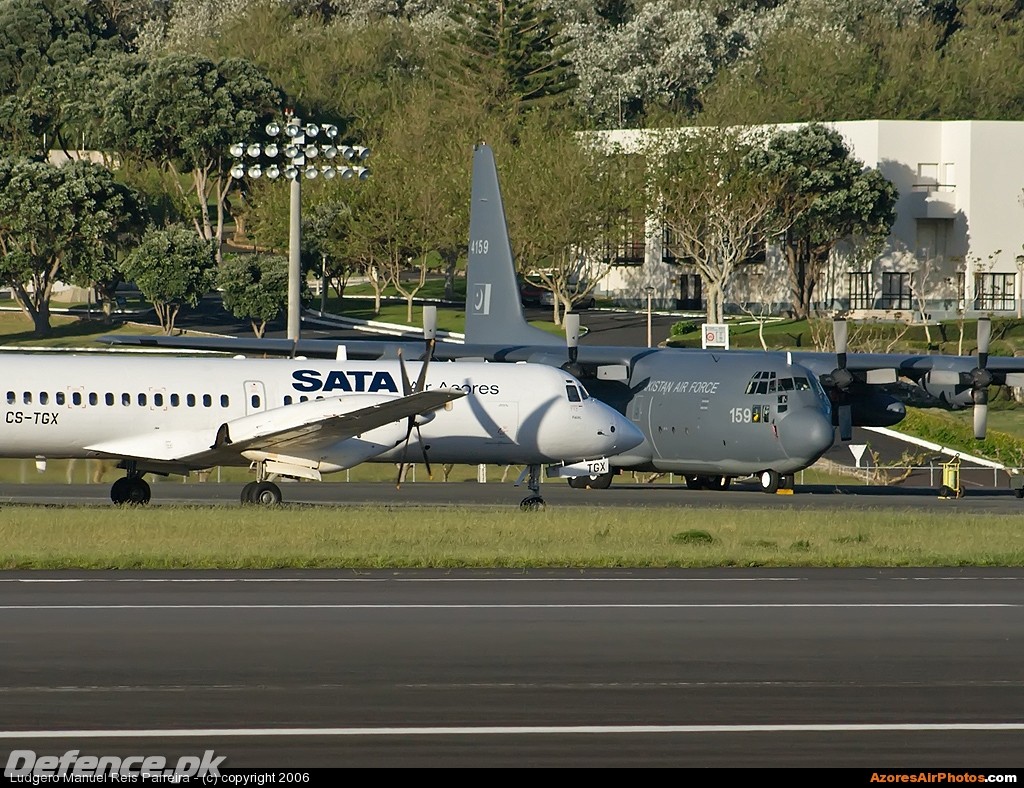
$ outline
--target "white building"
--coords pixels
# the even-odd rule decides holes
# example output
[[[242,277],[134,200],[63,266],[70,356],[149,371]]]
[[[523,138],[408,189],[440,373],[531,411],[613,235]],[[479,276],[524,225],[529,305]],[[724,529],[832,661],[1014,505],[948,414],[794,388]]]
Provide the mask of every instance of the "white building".
[[[948,319],[964,308],[967,315],[1021,316],[1024,263],[1024,121],[892,121],[870,120],[826,123],[843,135],[854,157],[870,168],[877,168],[899,190],[896,217],[885,251],[873,260],[858,263],[836,252],[817,290],[816,307],[826,311],[849,311],[853,317]],[[653,301],[659,307],[702,310],[699,279],[694,269],[662,258],[662,229],[649,220],[642,232],[638,227],[635,242],[618,249],[617,263],[602,281],[598,292],[624,303],[643,303],[648,287],[653,287]],[[728,312],[756,302],[772,303],[774,310],[785,309],[789,302],[783,261],[768,252],[766,263],[748,265],[734,278],[726,296]],[[649,148],[658,131],[622,130],[603,133],[602,138],[626,151]],[[795,123],[765,128],[792,129]]]

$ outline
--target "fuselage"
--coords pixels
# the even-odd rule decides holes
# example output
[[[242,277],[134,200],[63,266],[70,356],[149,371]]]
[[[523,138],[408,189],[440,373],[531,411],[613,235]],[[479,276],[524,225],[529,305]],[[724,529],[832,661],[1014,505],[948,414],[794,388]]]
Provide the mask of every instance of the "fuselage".
[[[755,361],[726,353],[661,351],[640,357],[632,365],[627,394],[618,398],[617,407],[645,434],[645,443],[614,458],[613,465],[629,468],[699,474],[735,475],[752,474],[768,469],[784,474],[808,467],[833,445],[834,435],[829,400],[814,375],[798,365],[784,362],[783,357],[766,354]],[[612,402],[617,399],[611,389],[594,387],[595,395]]]
[[[150,439],[208,432],[211,446],[221,426],[247,416],[320,398],[351,398],[353,409],[384,397],[402,397],[404,388],[399,361],[335,361],[294,359],[192,358],[110,355],[9,354],[3,358],[6,385],[0,386],[0,399],[4,412],[0,426],[0,456],[61,458],[111,456],[95,448],[119,437]],[[605,456],[635,446],[642,438],[625,418],[603,403],[588,396],[580,384],[564,371],[542,365],[471,362],[432,362],[423,388],[455,388],[467,394],[422,419],[410,439],[414,448],[420,436],[432,462],[517,464],[571,461]],[[406,428],[404,419],[358,436],[391,448],[363,460],[397,462],[402,458]],[[335,462],[327,451],[321,458],[323,472],[338,470],[352,463]],[[408,377],[415,381],[420,372],[420,361],[406,364]],[[249,458],[239,457],[238,464],[248,463]]]

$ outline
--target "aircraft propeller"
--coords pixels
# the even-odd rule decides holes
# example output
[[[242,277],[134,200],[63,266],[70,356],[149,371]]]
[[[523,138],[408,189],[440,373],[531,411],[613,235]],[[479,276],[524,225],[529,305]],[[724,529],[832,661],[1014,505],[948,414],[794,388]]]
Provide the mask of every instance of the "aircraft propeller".
[[[432,473],[426,450],[415,415],[408,416],[406,435],[396,483],[396,489],[400,488],[407,460],[408,449],[412,431],[415,428],[422,453],[423,461],[429,478],[432,478]],[[411,383],[405,365],[401,348],[397,349],[403,387],[403,396],[408,396],[414,392],[423,391],[426,376],[432,350],[432,345],[428,345],[429,349],[422,366],[414,388]]]
[[[423,335],[426,347],[423,359],[427,361],[431,360],[436,342],[437,320],[437,307],[433,305],[427,305],[423,307]]]
[[[838,422],[840,430],[840,436],[843,441],[848,441],[852,439],[852,411],[849,399],[849,390],[855,379],[853,374],[847,369],[847,357],[848,325],[845,319],[841,318],[833,321],[834,340],[837,359],[837,367],[831,372],[821,376],[821,381],[824,387],[831,392],[833,402],[837,408]]]
[[[568,360],[561,368],[580,379],[583,375],[582,367],[578,362],[578,346],[580,327],[580,314],[573,312],[567,312],[564,316],[564,326],[566,338]]]

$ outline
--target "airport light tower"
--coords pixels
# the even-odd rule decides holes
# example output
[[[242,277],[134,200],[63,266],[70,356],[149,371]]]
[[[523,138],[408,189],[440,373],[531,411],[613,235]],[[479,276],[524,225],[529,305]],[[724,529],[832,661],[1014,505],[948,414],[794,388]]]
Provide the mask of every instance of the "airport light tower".
[[[266,177],[273,181],[283,176],[290,184],[289,261],[287,326],[287,339],[298,340],[300,335],[301,289],[301,181],[321,176],[328,180],[338,177],[344,180],[366,180],[371,172],[363,163],[371,155],[367,147],[334,144],[339,130],[332,124],[305,123],[289,109],[285,109],[283,126],[277,121],[272,121],[264,128],[269,141],[237,142],[230,145],[229,152],[234,159],[230,174],[237,179]],[[321,143],[313,141],[322,134]],[[276,139],[284,132],[280,144]]]

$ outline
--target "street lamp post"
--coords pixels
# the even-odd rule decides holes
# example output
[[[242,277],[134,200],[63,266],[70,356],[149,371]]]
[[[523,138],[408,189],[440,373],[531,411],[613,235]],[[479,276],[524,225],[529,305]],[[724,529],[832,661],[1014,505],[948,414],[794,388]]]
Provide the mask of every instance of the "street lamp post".
[[[1022,301],[1024,301],[1024,254],[1016,256],[1016,262],[1018,270],[1016,293],[1016,315],[1017,319],[1021,319],[1024,312],[1022,309]]]
[[[645,289],[647,301],[646,307],[647,327],[647,346],[648,348],[652,347],[652,295],[655,289],[651,286],[647,286]]]
[[[283,175],[290,183],[288,304],[287,309],[287,338],[293,340],[299,340],[301,305],[301,181],[322,175],[326,179],[340,178],[365,180],[370,174],[370,170],[361,164],[370,156],[370,150],[362,146],[335,145],[334,141],[338,134],[337,127],[330,124],[304,123],[290,110],[285,110],[285,127],[276,121],[269,122],[264,129],[270,142],[233,143],[228,150],[235,160],[230,173],[236,179],[247,177],[256,179],[265,174],[269,179],[274,180]],[[318,144],[312,141],[323,131],[325,142]],[[280,146],[275,139],[283,132],[286,139]],[[317,167],[315,160],[321,157],[327,162]],[[279,155],[283,166],[277,165]]]

